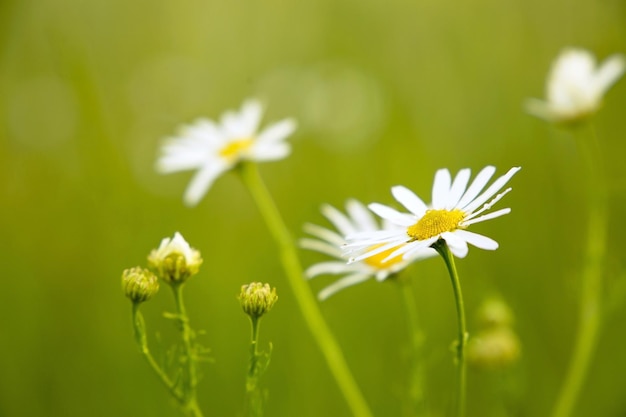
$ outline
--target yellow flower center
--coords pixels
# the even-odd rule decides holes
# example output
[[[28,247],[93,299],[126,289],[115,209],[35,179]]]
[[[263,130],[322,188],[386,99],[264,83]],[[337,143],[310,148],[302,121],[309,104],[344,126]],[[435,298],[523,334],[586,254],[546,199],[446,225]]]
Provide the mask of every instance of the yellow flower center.
[[[248,149],[249,149],[253,142],[253,138],[245,138],[243,139],[236,140],[229,143],[221,149],[219,153],[221,157],[229,160],[233,160],[238,158]]]
[[[441,210],[436,210],[427,210],[425,214],[418,222],[407,229],[407,233],[413,240],[423,240],[437,236],[442,233],[452,231],[460,228],[459,223],[464,219],[465,215],[461,210],[455,209],[451,211],[443,209]]]
[[[372,267],[378,269],[385,269],[397,264],[402,261],[402,256],[397,256],[388,260],[385,262],[382,261],[386,258],[394,251],[398,249],[398,247],[394,247],[377,254],[363,260],[363,262]],[[367,251],[375,249],[383,245],[384,244],[377,244],[368,248]]]

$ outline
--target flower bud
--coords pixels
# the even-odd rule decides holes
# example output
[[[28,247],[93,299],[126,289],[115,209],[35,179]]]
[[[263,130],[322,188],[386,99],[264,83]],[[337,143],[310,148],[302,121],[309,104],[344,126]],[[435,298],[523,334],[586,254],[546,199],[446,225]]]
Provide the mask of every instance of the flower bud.
[[[493,328],[480,332],[474,337],[469,340],[467,353],[468,363],[480,369],[488,369],[492,370],[505,368],[517,362],[521,352],[519,339],[513,331],[505,326],[498,328]]]
[[[269,284],[264,284],[257,282],[241,286],[241,291],[238,298],[240,302],[244,312],[252,318],[259,318],[267,312],[271,310],[278,298],[275,288],[270,288]]]
[[[140,303],[148,300],[154,296],[158,291],[159,285],[157,277],[149,270],[139,267],[134,267],[123,271],[122,278],[122,287],[126,296],[130,298],[133,303]]]
[[[158,276],[169,284],[182,283],[192,276],[198,273],[199,268],[203,261],[201,257],[200,252],[190,247],[180,233],[176,232],[173,238],[164,238],[161,242],[159,248],[152,251],[148,257],[149,266],[154,270]]]
[[[514,317],[512,312],[508,305],[502,300],[498,298],[489,298],[482,303],[477,314],[477,326],[484,329],[496,327],[503,327],[512,326],[514,321]]]

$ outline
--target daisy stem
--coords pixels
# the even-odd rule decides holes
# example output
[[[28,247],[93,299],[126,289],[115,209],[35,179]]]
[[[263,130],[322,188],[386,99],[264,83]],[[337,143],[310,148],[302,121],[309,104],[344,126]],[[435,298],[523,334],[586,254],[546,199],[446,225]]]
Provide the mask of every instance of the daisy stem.
[[[256,165],[252,163],[241,163],[240,170],[242,179],[249,190],[280,250],[280,258],[288,280],[305,321],[324,356],[329,367],[353,415],[360,417],[371,417],[372,415],[366,402],[360,391],[352,374],[348,367],[340,347],[334,338],[320,311],[315,298],[304,278],[303,271],[297,253],[295,244],[273,200],[259,174]]]
[[[159,365],[150,352],[147,342],[147,338],[145,330],[145,323],[142,315],[139,309],[139,303],[133,303],[132,308],[132,318],[134,329],[135,338],[142,354],[150,366],[174,398],[180,403],[182,402],[182,396],[176,389],[174,383]]]
[[[257,369],[259,360],[258,341],[260,318],[258,317],[250,317],[251,327],[250,359],[248,373],[246,381],[246,415],[252,417],[262,416],[262,397],[258,387],[258,383],[259,373]]]
[[[457,314],[458,328],[458,340],[456,346],[456,361],[458,377],[457,384],[457,417],[463,417],[465,413],[466,368],[465,357],[465,349],[467,341],[466,321],[464,309],[464,305],[461,287],[453,256],[445,240],[440,239],[431,246],[442,256],[450,275],[455,298]]]
[[[410,412],[409,415],[414,416],[419,416],[424,414],[424,378],[422,364],[422,349],[424,340],[424,336],[420,327],[417,308],[417,304],[414,291],[411,280],[399,277],[396,279],[401,290],[406,312],[408,319],[408,327],[411,343],[411,372],[409,386]]]
[[[192,417],[202,417],[202,413],[197,402],[196,388],[197,384],[196,359],[192,343],[192,331],[189,325],[189,321],[183,300],[183,283],[175,283],[171,285],[174,294],[176,310],[176,316],[178,320],[182,339],[182,356],[181,361],[184,367],[182,374],[183,402],[182,404],[185,412]]]
[[[577,334],[568,370],[552,415],[556,417],[567,417],[571,415],[585,380],[597,342],[601,324],[602,270],[606,245],[608,210],[608,195],[605,178],[602,167],[602,158],[595,130],[590,123],[591,139],[585,138],[579,138],[579,147],[586,166],[588,182],[589,213],[588,218],[584,268],[582,272],[582,280],[579,318]]]

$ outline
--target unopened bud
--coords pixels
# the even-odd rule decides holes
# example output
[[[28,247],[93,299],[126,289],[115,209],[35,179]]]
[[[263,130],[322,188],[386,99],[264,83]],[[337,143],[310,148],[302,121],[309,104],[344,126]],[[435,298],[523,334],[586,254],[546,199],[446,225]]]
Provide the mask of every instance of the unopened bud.
[[[158,292],[159,286],[158,280],[154,273],[146,269],[138,267],[123,270],[122,279],[122,287],[125,294],[128,297],[135,303],[140,303],[148,300],[154,296]]]
[[[483,369],[500,369],[505,368],[517,362],[521,352],[519,339],[513,331],[506,327],[499,327],[486,330],[479,333],[469,341],[467,353],[468,357],[468,362],[475,367]]]
[[[264,284],[257,282],[241,286],[241,291],[239,297],[238,297],[244,312],[252,318],[258,318],[271,310],[278,298],[275,288],[270,288],[269,284]]]
[[[190,247],[180,233],[176,232],[173,238],[164,238],[161,242],[159,248],[152,251],[148,257],[149,266],[154,269],[157,275],[166,282],[171,284],[184,282],[192,276],[198,273],[202,260],[200,252]]]
[[[512,312],[508,305],[504,301],[499,298],[489,298],[483,302],[478,311],[477,316],[478,327],[485,329],[487,328],[512,326],[514,321],[514,317]]]

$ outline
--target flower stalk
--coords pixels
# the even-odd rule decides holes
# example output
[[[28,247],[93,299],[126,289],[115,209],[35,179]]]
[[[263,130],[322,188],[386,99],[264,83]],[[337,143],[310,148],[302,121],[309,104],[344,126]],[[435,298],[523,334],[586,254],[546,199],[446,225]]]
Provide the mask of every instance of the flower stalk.
[[[166,372],[162,369],[154,358],[149,349],[147,341],[147,337],[145,329],[145,324],[143,316],[139,310],[139,303],[132,303],[132,323],[133,321],[135,339],[142,355],[173,397],[182,405],[183,398],[176,388],[175,384],[169,377]]]
[[[601,303],[602,295],[602,279],[606,245],[608,210],[608,193],[602,166],[602,160],[596,133],[593,126],[589,124],[591,139],[579,138],[579,145],[586,167],[588,182],[589,215],[587,225],[587,235],[584,259],[585,263],[583,268],[578,329],[573,352],[568,370],[556,404],[552,414],[553,417],[567,417],[571,415],[587,375],[592,358],[596,347],[602,319]]]
[[[297,253],[295,244],[270,194],[262,180],[254,163],[242,162],[239,166],[239,172],[244,183],[247,187],[279,248],[281,261],[296,300],[307,325],[322,352],[331,371],[353,415],[360,417],[368,417],[372,416],[368,406],[357,385],[355,380],[350,371],[340,348],[333,336],[322,315],[314,296],[305,281],[302,268]]]
[[[426,411],[424,396],[424,370],[422,364],[422,352],[424,340],[424,335],[420,326],[416,300],[414,290],[410,280],[397,277],[395,278],[400,288],[402,294],[402,298],[407,316],[407,322],[411,345],[411,367],[409,385],[409,409],[407,415],[414,416],[424,416]]]
[[[453,288],[456,306],[458,326],[458,335],[456,345],[457,385],[457,396],[456,413],[457,417],[463,417],[465,413],[466,370],[465,352],[467,343],[468,335],[466,329],[466,321],[464,309],[464,305],[461,287],[453,256],[445,240],[440,239],[431,246],[440,254],[444,261],[449,272]]]
[[[263,400],[261,392],[258,385],[259,377],[262,370],[259,365],[260,360],[262,359],[259,353],[258,348],[260,317],[254,317],[250,316],[251,328],[251,333],[250,356],[248,373],[246,379],[246,415],[250,417],[260,417],[263,415],[262,408],[262,404]]]
[[[202,413],[197,402],[197,375],[196,362],[197,360],[193,344],[193,336],[184,304],[182,291],[184,283],[180,282],[171,285],[175,300],[176,314],[182,341],[182,354],[181,361],[183,366],[182,379],[183,401],[183,408],[189,416],[197,417],[201,417]]]

